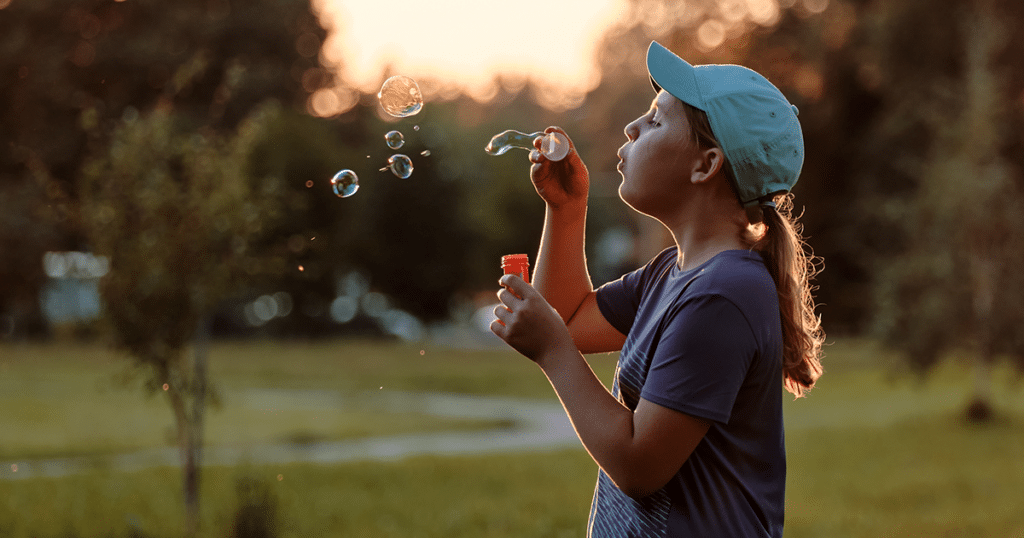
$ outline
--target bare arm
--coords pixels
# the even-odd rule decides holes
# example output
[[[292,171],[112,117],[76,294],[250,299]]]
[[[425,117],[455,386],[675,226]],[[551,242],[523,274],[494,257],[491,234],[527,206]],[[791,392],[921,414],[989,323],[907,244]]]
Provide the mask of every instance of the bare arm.
[[[642,399],[635,412],[631,411],[609,393],[582,356],[558,315],[537,291],[517,277],[507,274],[500,282],[513,291],[501,290],[498,295],[503,304],[495,308],[496,319],[491,325],[491,330],[521,353],[535,361],[544,372],[559,398],[579,438],[594,460],[608,475],[620,490],[634,498],[641,498],[663,487],[680,468],[709,429],[708,422]]]
[[[585,225],[587,208],[585,204],[568,207],[553,208],[549,203],[546,208],[545,220],[533,278],[533,285],[559,314],[564,322],[569,322],[593,287],[586,264],[584,249],[585,241]]]
[[[538,193],[546,204],[545,218],[541,241],[533,273],[533,286],[557,312],[566,325],[577,347],[584,353],[616,351],[620,349],[626,337],[608,323],[598,309],[593,286],[586,264],[585,251],[585,236],[589,187],[589,173],[570,140],[570,153],[561,161],[549,161],[536,150],[531,152],[531,178]],[[546,132],[560,130],[550,126]]]
[[[589,183],[589,173],[570,138],[570,152],[562,161],[550,161],[537,150],[531,151],[530,160],[534,163],[530,171],[531,179],[539,195],[546,203],[545,218],[540,245],[533,274],[533,285],[560,315],[563,321],[568,322],[593,288],[587,268],[584,249]],[[562,130],[551,127],[546,132]],[[534,145],[539,147],[539,139]]]

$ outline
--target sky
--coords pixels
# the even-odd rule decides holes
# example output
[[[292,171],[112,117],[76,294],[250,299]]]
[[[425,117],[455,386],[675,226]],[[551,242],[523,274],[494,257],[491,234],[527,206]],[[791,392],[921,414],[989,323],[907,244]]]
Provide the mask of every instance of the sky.
[[[524,83],[527,77],[557,93],[583,95],[601,82],[595,53],[602,33],[628,12],[627,0],[546,0],[542,1],[450,0],[313,0],[313,4],[329,34],[322,50],[325,61],[335,66],[347,86],[363,93],[376,93],[384,77],[386,66],[391,65],[391,73],[444,82],[446,87],[423,87],[428,99],[432,90],[439,93],[461,91],[484,101],[496,90],[492,82],[500,73],[515,83]],[[320,106],[337,112],[353,105],[355,97],[335,89],[334,95],[321,96]]]

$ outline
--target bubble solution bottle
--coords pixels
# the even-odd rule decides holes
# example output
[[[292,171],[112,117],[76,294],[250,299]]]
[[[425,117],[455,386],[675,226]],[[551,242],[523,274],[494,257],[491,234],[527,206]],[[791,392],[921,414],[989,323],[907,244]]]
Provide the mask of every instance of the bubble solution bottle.
[[[519,275],[525,282],[529,283],[529,274],[528,269],[529,267],[528,254],[511,254],[509,255],[503,255],[501,264],[504,274],[512,274]]]

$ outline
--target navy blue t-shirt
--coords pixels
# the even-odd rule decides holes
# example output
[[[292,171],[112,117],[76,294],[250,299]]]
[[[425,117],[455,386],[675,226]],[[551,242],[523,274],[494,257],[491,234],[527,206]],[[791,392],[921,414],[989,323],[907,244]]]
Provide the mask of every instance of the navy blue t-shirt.
[[[725,250],[698,267],[683,272],[676,266],[677,249],[671,246],[641,268],[597,289],[597,302],[604,317],[627,337],[620,354],[611,392],[630,409],[635,410],[640,398],[712,422],[709,431],[672,479],[662,489],[638,502],[622,493],[602,470],[599,474],[588,526],[588,537],[782,537],[786,468],[782,407],[782,334],[776,287],[759,254],[744,250]]]

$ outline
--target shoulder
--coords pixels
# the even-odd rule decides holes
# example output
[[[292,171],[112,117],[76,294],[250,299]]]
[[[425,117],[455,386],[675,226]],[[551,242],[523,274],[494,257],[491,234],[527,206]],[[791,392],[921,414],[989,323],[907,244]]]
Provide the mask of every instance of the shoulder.
[[[672,246],[663,250],[650,260],[643,266],[625,277],[640,293],[645,295],[650,292],[652,287],[657,286],[659,282],[662,282],[671,274],[676,266],[677,254],[677,247]]]
[[[675,265],[678,258],[678,248],[675,246],[670,246],[661,251],[644,266],[644,269],[651,273],[663,276],[669,272]]]
[[[731,250],[720,253],[706,263],[694,279],[691,292],[698,295],[712,295],[724,298],[735,304],[743,310],[745,306],[753,304],[777,304],[777,293],[775,284],[759,253],[746,250]]]

